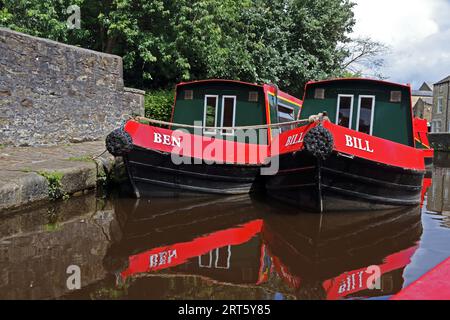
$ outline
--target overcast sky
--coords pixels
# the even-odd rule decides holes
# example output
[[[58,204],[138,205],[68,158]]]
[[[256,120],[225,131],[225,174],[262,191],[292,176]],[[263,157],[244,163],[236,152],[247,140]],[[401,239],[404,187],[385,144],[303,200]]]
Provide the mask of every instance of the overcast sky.
[[[450,0],[353,0],[356,4],[354,11],[356,22],[354,29],[354,35],[361,36],[367,36],[377,41],[384,43],[390,47],[390,53],[384,57],[385,64],[381,71],[390,80],[402,83],[411,83],[414,90],[424,81],[434,83],[450,75]]]

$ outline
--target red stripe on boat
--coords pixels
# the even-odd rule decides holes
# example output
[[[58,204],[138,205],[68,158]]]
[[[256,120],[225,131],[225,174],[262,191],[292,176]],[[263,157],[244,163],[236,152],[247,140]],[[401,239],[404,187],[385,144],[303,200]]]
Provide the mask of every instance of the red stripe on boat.
[[[332,123],[328,121],[324,121],[323,126],[329,130],[333,134],[335,151],[365,159],[389,165],[403,168],[423,171],[425,169],[424,162],[424,156],[422,150],[412,147],[391,141],[373,136],[343,127]]]
[[[176,155],[200,159],[213,162],[220,163],[251,164],[255,165],[262,164],[264,160],[269,156],[267,145],[250,144],[224,140],[206,136],[190,134],[179,130],[172,130],[160,128],[130,120],[125,124],[125,130],[133,137],[133,144],[143,148],[165,152],[172,153]]]
[[[425,274],[391,298],[391,300],[450,300],[450,258],[447,259]]]
[[[220,163],[252,164],[257,165],[262,164],[267,157],[297,151],[303,149],[303,139],[309,129],[317,125],[316,123],[284,132],[274,139],[269,150],[269,146],[230,141],[178,131],[155,127],[130,120],[125,124],[125,130],[132,136],[134,144],[141,147],[175,154],[182,156],[196,158]],[[324,121],[323,126],[333,134],[335,151],[345,154],[389,165],[407,169],[424,170],[424,154],[423,150],[418,149],[384,139],[369,135]]]
[[[160,270],[179,265],[185,263],[188,259],[200,256],[214,249],[223,247],[229,245],[238,245],[247,242],[261,231],[263,220],[257,219],[237,227],[215,232],[205,236],[200,237],[188,242],[177,243],[172,245],[155,248],[145,252],[135,255],[129,257],[129,267],[125,270],[121,272],[122,279],[124,280],[130,276],[140,273]]]
[[[367,272],[367,267],[356,270],[346,272],[336,277],[323,282],[323,286],[327,294],[327,299],[332,300],[343,298],[351,294],[368,289],[368,280],[371,274]],[[402,268],[409,264],[412,256],[419,246],[414,246],[390,255],[385,258],[384,263],[378,266],[380,269],[380,275]]]
[[[334,124],[328,121],[324,121],[322,125],[332,133],[334,140],[334,150],[347,155],[354,156],[368,160],[407,169],[420,170],[424,170],[424,151],[388,140],[369,135]],[[309,130],[317,125],[317,123],[316,123],[284,132],[275,138],[272,144],[271,151],[271,156],[298,151],[303,149],[303,140]],[[277,145],[280,150],[275,150]]]

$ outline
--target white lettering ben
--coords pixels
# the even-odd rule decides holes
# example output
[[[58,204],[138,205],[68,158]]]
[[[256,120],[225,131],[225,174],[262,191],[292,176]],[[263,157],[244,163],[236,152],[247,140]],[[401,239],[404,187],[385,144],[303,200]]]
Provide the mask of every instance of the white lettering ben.
[[[160,144],[162,143],[164,145],[181,147],[181,138],[177,138],[169,135],[157,133],[158,132],[154,132],[154,142]]]

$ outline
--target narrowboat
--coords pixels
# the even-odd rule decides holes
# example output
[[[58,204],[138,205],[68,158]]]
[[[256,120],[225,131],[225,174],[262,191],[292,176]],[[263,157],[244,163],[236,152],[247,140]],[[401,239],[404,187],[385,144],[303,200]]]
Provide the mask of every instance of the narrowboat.
[[[123,129],[117,129],[108,135],[106,142],[108,151],[116,156],[123,156],[134,191],[137,197],[148,195],[173,196],[195,194],[245,194],[265,187],[259,171],[266,167],[271,137],[294,127],[300,111],[301,101],[270,84],[261,85],[239,81],[210,79],[177,84],[175,90],[175,99],[170,123],[164,123],[165,128],[157,125],[164,122],[148,123],[142,118],[129,119],[124,125]],[[277,127],[277,123],[295,123]],[[240,130],[242,127],[254,130]]]
[[[348,210],[386,209],[399,206],[418,205],[421,200],[421,187],[425,171],[423,152],[415,146],[410,86],[383,81],[368,79],[335,79],[331,80],[308,82],[305,88],[300,118],[307,118],[320,112],[322,116],[315,121],[282,133],[273,139],[271,154],[272,161],[279,159],[279,169],[277,174],[265,177],[267,191],[268,195],[308,210],[319,212]],[[278,151],[273,146],[278,144]]]

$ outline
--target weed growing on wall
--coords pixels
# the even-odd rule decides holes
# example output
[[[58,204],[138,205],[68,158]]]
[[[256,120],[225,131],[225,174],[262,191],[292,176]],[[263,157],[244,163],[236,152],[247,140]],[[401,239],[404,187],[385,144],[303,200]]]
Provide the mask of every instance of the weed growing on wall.
[[[69,197],[67,193],[62,190],[62,186],[61,181],[63,174],[60,172],[46,172],[42,171],[37,173],[39,173],[39,174],[47,179],[49,185],[48,186],[48,194],[50,199],[53,200],[62,199],[66,199]]]

